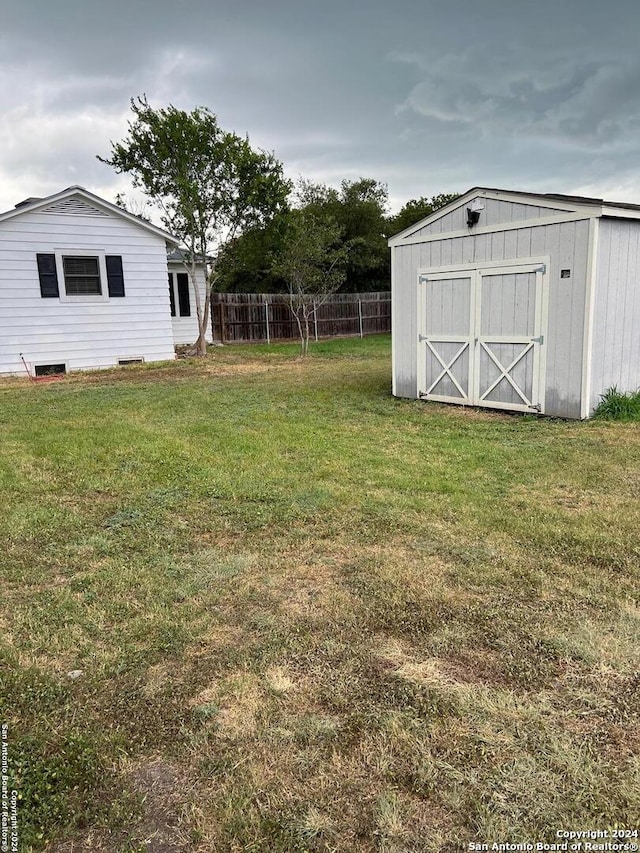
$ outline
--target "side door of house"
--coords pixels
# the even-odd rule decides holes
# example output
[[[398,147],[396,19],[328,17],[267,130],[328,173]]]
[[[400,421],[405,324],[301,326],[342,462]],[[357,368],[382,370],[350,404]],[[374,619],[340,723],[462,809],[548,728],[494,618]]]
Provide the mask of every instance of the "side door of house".
[[[420,274],[418,286],[418,396],[424,399],[518,411],[543,412],[545,358],[544,339],[546,319],[545,265],[538,262],[511,265],[505,263],[484,268],[450,270]]]

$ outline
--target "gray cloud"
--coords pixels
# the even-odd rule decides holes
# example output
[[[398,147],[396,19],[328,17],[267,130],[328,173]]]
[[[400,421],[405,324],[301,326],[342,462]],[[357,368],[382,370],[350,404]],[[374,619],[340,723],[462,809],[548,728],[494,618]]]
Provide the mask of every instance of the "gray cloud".
[[[63,0],[59,3],[5,1],[0,39],[0,210],[22,199],[78,182],[110,198],[127,183],[94,158],[126,132],[130,98],[145,91],[153,104],[206,105],[217,113],[222,126],[249,134],[254,143],[277,153],[290,173],[333,183],[365,174],[387,183],[395,207],[412,196],[464,189],[473,184],[600,194],[640,201],[640,67],[636,45],[640,11],[637,0],[614,0],[606,6],[594,0],[539,0],[534,4],[505,0],[405,0],[346,5],[337,1],[277,0],[268,4],[252,0],[239,4],[224,0],[110,0]]]

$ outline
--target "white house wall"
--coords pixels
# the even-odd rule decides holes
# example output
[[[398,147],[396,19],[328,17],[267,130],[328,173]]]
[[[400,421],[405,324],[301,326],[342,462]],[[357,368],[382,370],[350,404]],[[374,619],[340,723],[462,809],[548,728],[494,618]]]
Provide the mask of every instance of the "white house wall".
[[[177,293],[175,298],[176,316],[172,317],[173,338],[176,345],[185,345],[192,344],[198,339],[198,327],[194,287],[193,282],[189,279],[190,316],[186,317],[179,316],[179,311]],[[206,281],[204,268],[200,267],[195,271],[203,307],[206,291]],[[186,273],[185,267],[181,262],[169,261],[168,266],[169,274]],[[209,343],[213,342],[211,320],[207,326],[206,339]]]
[[[589,219],[459,237],[397,246],[392,249],[393,254],[394,370],[394,392],[397,396],[413,398],[417,397],[417,319],[416,314],[418,269],[474,263],[481,266],[482,262],[548,256],[550,260],[548,325],[545,342],[546,350],[546,414],[580,418],[583,353],[585,297],[588,260]],[[570,278],[560,278],[560,269],[570,269]],[[539,218],[538,211],[531,211],[532,217]]]
[[[38,211],[25,213],[0,223],[0,373],[24,373],[20,352],[32,368],[35,364],[65,363],[68,370],[105,367],[117,364],[119,359],[142,358],[146,361],[174,359],[174,353],[167,280],[166,240],[122,218],[109,213],[91,214]],[[40,291],[36,254],[62,252],[73,254],[74,250],[122,256],[125,296],[98,301],[90,298],[71,302],[58,298],[42,298]],[[64,295],[64,281],[58,281],[60,293]],[[102,287],[106,293],[107,282],[103,280]]]
[[[459,207],[412,234],[412,237],[424,236],[463,230],[467,228],[467,208],[476,205],[483,205],[480,222],[482,226],[491,226],[529,219],[537,219],[549,216],[555,216],[563,212],[561,209],[494,199],[478,195],[473,199],[464,203]]]
[[[602,218],[600,222],[597,252],[597,269],[595,299],[593,317],[593,343],[592,347],[590,407],[591,411],[598,405],[600,395],[608,388],[615,386],[622,392],[636,391],[640,386],[640,222]]]

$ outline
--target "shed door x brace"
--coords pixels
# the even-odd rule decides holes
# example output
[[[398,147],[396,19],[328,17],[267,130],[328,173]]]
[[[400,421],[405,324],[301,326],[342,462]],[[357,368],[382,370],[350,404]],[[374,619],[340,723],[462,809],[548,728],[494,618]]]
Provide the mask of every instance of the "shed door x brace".
[[[544,295],[546,267],[539,264],[510,264],[470,270],[464,269],[419,275],[418,393],[420,397],[433,400],[519,411],[544,412],[544,328],[546,324]]]

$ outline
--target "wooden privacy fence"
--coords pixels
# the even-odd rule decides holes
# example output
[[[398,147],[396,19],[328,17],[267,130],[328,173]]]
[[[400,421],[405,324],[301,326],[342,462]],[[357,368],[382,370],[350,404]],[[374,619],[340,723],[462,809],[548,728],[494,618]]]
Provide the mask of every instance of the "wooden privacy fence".
[[[223,293],[212,295],[211,307],[213,339],[223,343],[249,341],[267,341],[298,338],[297,324],[289,306],[288,294],[261,294]],[[380,292],[335,294],[322,304],[318,304],[311,326],[311,333],[315,340],[322,337],[349,336],[389,332],[391,328],[391,301],[389,291]]]

